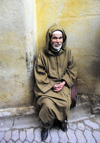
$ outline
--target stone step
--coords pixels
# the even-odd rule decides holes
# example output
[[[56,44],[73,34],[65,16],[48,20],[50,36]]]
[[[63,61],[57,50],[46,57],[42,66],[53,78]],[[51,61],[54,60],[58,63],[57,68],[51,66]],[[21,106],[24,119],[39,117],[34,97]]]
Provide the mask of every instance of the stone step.
[[[6,109],[1,112],[3,116],[0,119],[0,131],[12,129],[16,129],[31,128],[36,128],[40,127],[41,129],[41,122],[38,117],[37,113],[35,112],[35,108],[32,106],[28,107],[16,108],[9,108],[8,110]],[[95,115],[91,115],[91,106],[89,102],[86,103],[77,105],[75,108],[71,109],[69,119],[69,123],[76,122],[90,118],[95,117]]]
[[[94,115],[92,115],[91,112],[91,106],[90,102],[86,102],[76,105],[76,107],[71,109],[69,118],[69,122],[77,122],[81,120],[87,119],[91,117],[91,118],[96,116]]]
[[[12,108],[0,109],[0,117],[2,118],[3,117],[7,117],[20,116],[28,115],[35,114],[35,110],[34,106],[30,106],[28,107],[24,107]]]

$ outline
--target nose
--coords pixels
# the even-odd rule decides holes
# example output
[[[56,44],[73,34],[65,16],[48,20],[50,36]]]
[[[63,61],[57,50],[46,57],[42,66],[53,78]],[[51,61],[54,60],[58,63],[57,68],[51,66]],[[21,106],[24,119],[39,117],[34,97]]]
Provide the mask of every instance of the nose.
[[[59,42],[60,41],[58,37],[56,41]]]

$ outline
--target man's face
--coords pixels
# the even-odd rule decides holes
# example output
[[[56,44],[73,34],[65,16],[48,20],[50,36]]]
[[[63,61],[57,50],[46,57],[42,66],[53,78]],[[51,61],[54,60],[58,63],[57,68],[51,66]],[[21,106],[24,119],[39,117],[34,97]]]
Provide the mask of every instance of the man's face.
[[[51,44],[53,48],[54,46],[55,50],[56,48],[59,49],[57,48],[62,47],[63,39],[62,33],[56,33],[52,35],[51,40]]]

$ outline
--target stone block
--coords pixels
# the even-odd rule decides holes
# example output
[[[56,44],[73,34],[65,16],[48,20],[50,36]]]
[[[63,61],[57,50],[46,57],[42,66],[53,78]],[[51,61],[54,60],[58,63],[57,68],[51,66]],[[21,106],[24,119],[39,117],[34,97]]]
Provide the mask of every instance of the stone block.
[[[58,130],[52,128],[50,132],[52,140],[51,138],[51,142],[58,143],[59,141]]]
[[[75,135],[73,130],[69,129],[68,129],[67,133],[69,140],[69,142],[74,143],[78,142],[77,141],[77,139]]]
[[[19,137],[19,131],[18,130],[14,130],[12,133],[12,139],[13,141],[17,141]]]
[[[83,132],[77,129],[75,132],[78,142],[79,143],[86,143],[86,140],[83,134]]]
[[[34,137],[37,142],[41,142],[41,129],[39,128],[37,129],[35,129],[34,132]]]
[[[96,131],[93,131],[93,135],[97,142],[98,143],[100,143],[100,132]]]
[[[11,131],[7,131],[5,134],[4,140],[5,139],[7,141],[9,141],[11,138]]]
[[[85,128],[85,127],[83,123],[78,123],[78,129],[82,130],[83,132]]]
[[[67,143],[68,142],[68,138],[66,132],[64,132],[60,129],[58,132],[60,139],[60,143],[65,143],[63,142]]]
[[[35,129],[32,128],[30,129],[26,129],[27,138],[26,139],[27,141],[32,142],[34,138],[33,131]]]
[[[25,140],[26,136],[26,131],[24,130],[20,130],[20,140],[23,141]]]
[[[92,135],[91,131],[85,130],[84,133],[86,139],[88,143],[96,143],[96,142]]]
[[[99,125],[96,123],[89,120],[84,120],[84,123],[88,126],[94,129],[99,129]]]
[[[0,142],[4,137],[4,132],[0,132]]]
[[[92,114],[100,114],[100,106],[95,106],[97,107],[93,107],[91,108]]]

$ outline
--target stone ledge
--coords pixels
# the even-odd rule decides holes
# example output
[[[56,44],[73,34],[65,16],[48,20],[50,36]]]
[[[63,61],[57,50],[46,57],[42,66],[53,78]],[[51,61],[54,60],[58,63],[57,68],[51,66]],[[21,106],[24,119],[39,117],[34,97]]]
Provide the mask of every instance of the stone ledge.
[[[91,118],[94,118],[95,116],[96,115],[91,115],[91,106],[90,102],[86,102],[82,103],[80,105],[80,103],[76,105],[76,107],[71,109],[69,117],[69,123],[73,122],[77,122],[83,120]]]
[[[6,117],[13,116],[11,117],[16,116],[21,116],[35,114],[36,112],[35,111],[35,107],[34,106],[30,106],[28,107],[24,107],[12,108],[0,109],[0,117]]]
[[[0,131],[3,131],[13,129],[17,129],[32,128],[36,128],[41,127],[42,124],[40,119],[39,118],[37,113],[36,112],[34,107],[32,106],[28,107],[15,108],[1,109],[0,112]],[[85,103],[83,103],[76,106],[76,107],[71,109],[69,117],[68,123],[73,123],[81,121],[92,118],[96,117],[94,116],[96,115],[91,115],[91,106],[89,102]]]
[[[91,110],[92,114],[100,114],[100,106],[95,106],[97,107],[92,107]]]
[[[89,103],[90,105],[90,107],[89,107],[91,111],[92,114],[96,114],[100,113],[100,101],[99,103],[100,99],[100,96],[94,96],[96,95],[91,96],[87,95],[79,95],[77,98],[77,103],[75,108],[75,110],[77,106],[83,106],[83,104],[85,104]],[[36,114],[35,108],[34,106],[30,106],[28,107],[24,107],[12,108],[0,109],[0,118],[4,117],[8,117],[13,116],[11,117],[16,116],[22,116],[27,115]]]
[[[78,95],[77,98],[77,104],[80,104],[88,102],[91,104],[91,113],[94,114],[100,114],[100,95]]]

